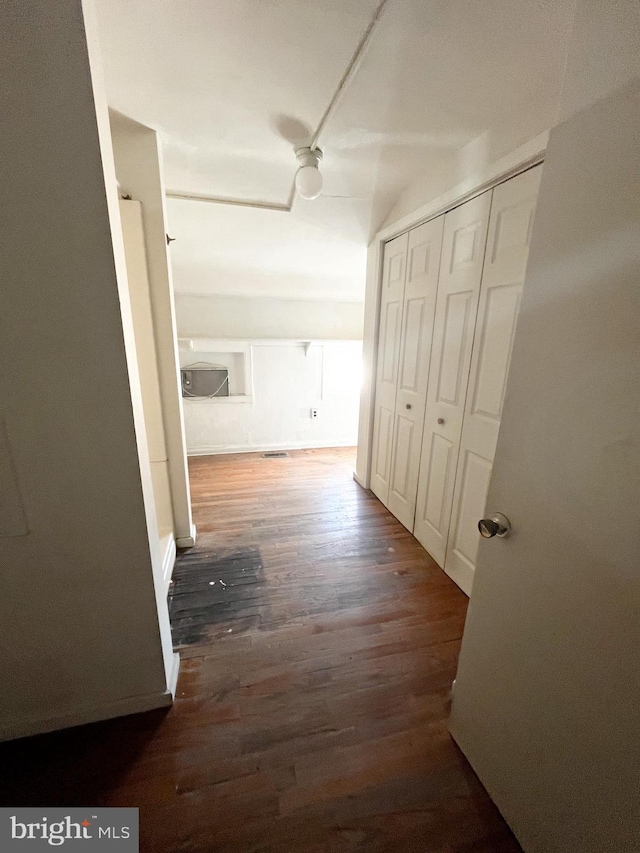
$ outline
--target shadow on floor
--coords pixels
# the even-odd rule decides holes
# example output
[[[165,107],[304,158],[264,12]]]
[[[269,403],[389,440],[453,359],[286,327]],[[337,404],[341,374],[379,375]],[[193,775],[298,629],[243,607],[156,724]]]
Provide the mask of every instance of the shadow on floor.
[[[119,781],[135,763],[160,728],[169,709],[160,709],[143,714],[115,719],[0,744],[0,764],[2,771],[0,782],[0,804],[14,806],[74,806],[101,805],[111,790],[117,789]]]

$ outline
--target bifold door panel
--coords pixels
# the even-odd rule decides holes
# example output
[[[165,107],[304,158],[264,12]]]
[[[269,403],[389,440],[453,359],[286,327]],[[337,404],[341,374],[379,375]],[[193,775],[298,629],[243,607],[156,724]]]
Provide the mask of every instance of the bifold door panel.
[[[422,458],[420,466],[414,534],[440,565],[444,566],[457,462],[468,381],[491,200],[490,191],[453,210],[444,216],[444,235],[435,313],[435,320],[422,444]]]
[[[409,232],[405,292],[391,462],[391,470],[388,508],[409,530],[413,531],[425,406],[444,222],[444,217],[439,217]]]
[[[540,166],[501,184],[493,192],[490,221],[477,316],[468,390],[466,399],[445,565],[445,570],[466,593],[470,595],[479,541],[477,522],[483,516],[498,434],[512,348],[526,267],[535,207],[541,176]]]
[[[396,396],[406,272],[408,234],[404,234],[385,245],[382,280],[375,401],[371,489],[384,504],[388,504]]]
[[[466,593],[470,594],[479,539],[477,521],[482,517],[492,469],[542,167],[535,167],[385,245],[382,281],[372,461],[372,490]]]

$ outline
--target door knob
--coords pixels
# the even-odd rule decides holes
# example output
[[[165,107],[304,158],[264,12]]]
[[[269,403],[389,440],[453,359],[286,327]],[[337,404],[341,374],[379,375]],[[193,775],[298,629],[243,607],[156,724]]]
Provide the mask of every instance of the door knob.
[[[437,419],[437,423],[440,425],[444,425],[445,421],[444,418],[441,417]]]
[[[409,410],[413,407],[412,406],[410,403],[406,403],[406,409]]]
[[[485,538],[491,538],[495,536],[502,538],[507,537],[511,531],[511,523],[502,513],[494,513],[491,517],[482,519],[478,523],[478,528],[481,535]]]

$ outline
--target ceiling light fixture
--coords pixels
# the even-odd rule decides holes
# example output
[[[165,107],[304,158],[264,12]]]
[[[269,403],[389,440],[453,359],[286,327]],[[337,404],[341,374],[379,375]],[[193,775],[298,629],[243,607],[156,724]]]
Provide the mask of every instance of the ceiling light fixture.
[[[300,165],[295,177],[295,186],[299,196],[305,199],[310,200],[316,199],[320,195],[323,185],[323,177],[319,170],[319,162],[322,160],[323,154],[321,150],[317,148],[312,149],[308,147],[304,147],[296,150],[296,156]]]
[[[307,147],[297,149],[295,153],[299,162],[299,166],[287,203],[276,203],[221,197],[199,193],[190,193],[177,190],[167,190],[166,195],[171,198],[219,204],[237,205],[243,207],[274,211],[291,212],[296,193],[303,198],[311,200],[319,197],[323,186],[323,179],[318,167],[323,155],[317,144],[330,117],[333,113],[351,79],[355,76],[371,42],[374,32],[382,17],[385,7],[389,0],[378,0],[378,4],[366,29],[362,35],[338,85]],[[352,196],[341,196],[335,195],[328,198],[349,198]]]

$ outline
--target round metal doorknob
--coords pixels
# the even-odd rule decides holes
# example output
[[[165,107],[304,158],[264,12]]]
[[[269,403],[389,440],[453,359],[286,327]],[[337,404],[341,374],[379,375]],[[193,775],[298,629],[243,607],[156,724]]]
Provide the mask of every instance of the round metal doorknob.
[[[411,410],[412,406],[410,403],[406,403],[406,408],[407,410]]]
[[[437,419],[437,423],[440,425],[444,425],[445,421],[443,417],[442,419],[441,417]]]
[[[485,538],[492,538],[496,536],[503,538],[507,537],[511,531],[511,523],[502,513],[494,513],[491,517],[482,519],[478,523],[478,528],[481,535]]]

